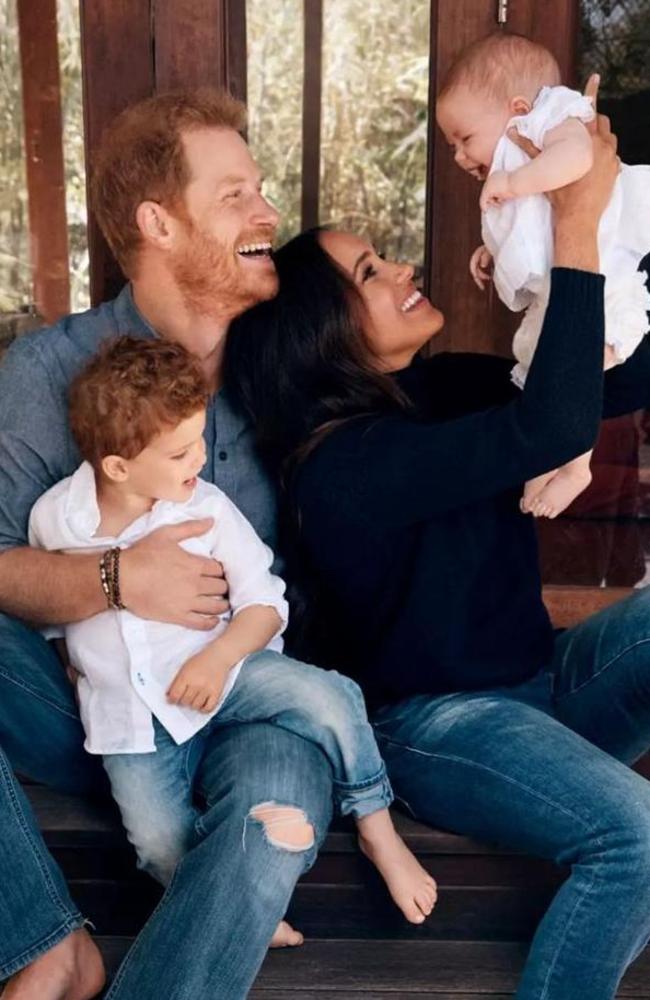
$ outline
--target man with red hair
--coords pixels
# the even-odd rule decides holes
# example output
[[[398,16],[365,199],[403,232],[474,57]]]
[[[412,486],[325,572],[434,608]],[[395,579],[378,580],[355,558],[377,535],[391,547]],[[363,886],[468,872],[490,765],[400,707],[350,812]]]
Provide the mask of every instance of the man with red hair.
[[[275,511],[273,490],[254,452],[251,433],[221,388],[222,355],[229,322],[249,306],[275,294],[277,283],[271,252],[278,216],[261,194],[261,177],[243,139],[244,107],[229,95],[208,89],[156,96],[122,112],[105,133],[93,173],[92,200],[99,223],[129,282],[115,300],[20,339],[11,347],[0,370],[0,838],[0,979],[11,977],[2,1000],[87,1000],[104,986],[103,964],[59,870],[47,851],[13,769],[59,789],[85,795],[104,785],[100,766],[82,750],[83,734],[72,689],[58,656],[34,626],[77,622],[107,608],[98,556],[41,552],[27,546],[27,520],[34,501],[80,463],[66,419],[69,383],[106,338],[122,334],[149,339],[157,337],[180,343],[198,358],[211,390],[205,434],[207,462],[201,475],[227,492],[270,546],[274,540]],[[125,960],[109,993],[111,1000],[182,996],[245,998],[299,877],[313,861],[331,818],[331,773],[323,755],[312,745],[276,726],[228,726],[211,736],[197,775],[197,790],[206,803],[197,845],[179,864],[170,887]],[[189,553],[177,543],[209,530],[210,521],[192,521],[156,530],[123,553],[120,562],[120,599],[139,617],[208,630],[229,607],[221,565]],[[284,923],[276,944],[298,944],[302,937]]]

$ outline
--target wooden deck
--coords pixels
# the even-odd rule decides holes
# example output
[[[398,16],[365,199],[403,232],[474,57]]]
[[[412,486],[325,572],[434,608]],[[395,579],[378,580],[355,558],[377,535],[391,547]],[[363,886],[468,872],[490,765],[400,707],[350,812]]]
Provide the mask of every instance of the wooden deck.
[[[403,837],[438,880],[440,895],[434,915],[422,928],[409,925],[393,906],[375,872],[358,853],[352,831],[342,825],[331,831],[313,869],[299,883],[288,915],[305,934],[308,942],[299,950],[269,953],[251,995],[252,1000],[417,1000],[427,997],[443,1000],[502,1000],[513,995],[531,936],[552,895],[566,874],[551,864],[430,829],[397,813],[396,820]],[[153,881],[135,871],[132,851],[110,806],[101,807],[36,786],[26,788],[48,845],[65,872],[73,894],[85,914],[94,922],[110,974],[114,972],[134,937],[161,895]],[[650,999],[650,955],[647,951],[628,972],[619,996]]]

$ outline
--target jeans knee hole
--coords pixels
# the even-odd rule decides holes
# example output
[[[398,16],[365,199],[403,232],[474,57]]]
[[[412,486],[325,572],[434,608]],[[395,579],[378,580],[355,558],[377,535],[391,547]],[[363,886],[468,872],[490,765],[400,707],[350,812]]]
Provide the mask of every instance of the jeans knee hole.
[[[291,852],[304,852],[313,847],[315,840],[314,830],[303,810],[293,806],[281,806],[274,802],[266,802],[253,807],[247,816],[262,826],[267,843],[274,847]]]

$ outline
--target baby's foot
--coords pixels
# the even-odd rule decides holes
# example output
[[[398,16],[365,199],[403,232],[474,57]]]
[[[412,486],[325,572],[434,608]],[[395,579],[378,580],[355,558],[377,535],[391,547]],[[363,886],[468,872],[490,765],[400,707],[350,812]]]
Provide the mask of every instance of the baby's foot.
[[[557,469],[532,479],[526,482],[520,502],[520,509],[525,514],[533,513],[533,506],[536,501],[547,485],[557,473]]]
[[[395,903],[410,922],[420,925],[432,911],[437,899],[437,889],[435,881],[420,864],[393,828],[391,836],[384,836],[380,839],[370,839],[359,833],[359,844],[362,851],[377,868],[384,879]]]
[[[556,517],[569,506],[572,501],[589,486],[592,476],[588,466],[584,468],[568,467],[561,468],[538,495],[529,504],[530,512],[536,517],[546,517],[552,519]]]
[[[305,942],[302,934],[294,929],[286,920],[281,920],[274,933],[269,946],[271,948],[293,947],[301,945]]]

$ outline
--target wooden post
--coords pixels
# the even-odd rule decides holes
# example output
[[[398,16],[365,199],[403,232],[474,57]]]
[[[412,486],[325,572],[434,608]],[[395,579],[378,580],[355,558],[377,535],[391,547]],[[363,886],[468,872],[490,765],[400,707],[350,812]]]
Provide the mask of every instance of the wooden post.
[[[113,117],[129,104],[156,93],[179,87],[191,87],[206,84],[229,87],[234,94],[243,99],[246,93],[246,64],[245,0],[93,0],[81,4],[82,48],[84,79],[84,113],[87,162],[92,170],[92,159],[103,129]],[[91,297],[94,304],[114,296],[125,280],[103,238],[89,207],[89,245],[91,264]]]
[[[149,0],[93,0],[80,5],[84,103],[84,124],[87,178],[90,182],[94,153],[107,123],[128,104],[153,94],[153,50],[150,33],[151,10]],[[124,277],[100,231],[89,203],[88,208],[88,238],[90,261],[90,291],[93,306],[115,296],[124,283]]]
[[[23,99],[27,182],[29,206],[30,248],[33,276],[33,291],[36,310],[50,324],[70,310],[70,290],[60,87],[56,0],[17,0]]]
[[[320,157],[321,137],[322,52],[323,32],[323,0],[304,0],[304,66],[303,89],[301,225],[302,230],[319,224]]]

